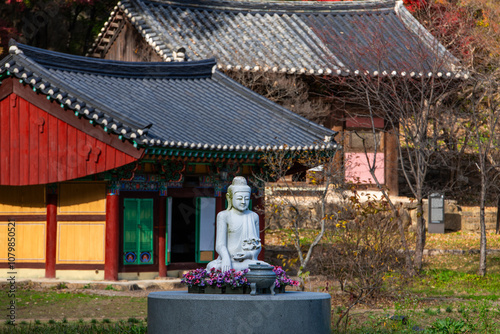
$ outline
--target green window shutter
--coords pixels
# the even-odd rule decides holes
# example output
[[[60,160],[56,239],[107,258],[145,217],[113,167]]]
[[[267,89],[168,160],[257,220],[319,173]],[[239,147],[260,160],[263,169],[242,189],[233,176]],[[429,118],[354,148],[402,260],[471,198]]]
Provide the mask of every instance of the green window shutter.
[[[124,217],[123,238],[124,264],[138,264],[138,246],[137,242],[138,238],[138,230],[137,228],[139,203],[137,199],[130,199],[126,198],[124,201]]]
[[[153,199],[140,199],[124,198],[123,241],[123,247],[124,255],[123,262],[125,265],[136,264],[149,264],[153,263],[153,214],[154,203]]]
[[[139,231],[139,251],[141,256],[140,261],[141,264],[148,264],[153,262],[153,220],[154,204],[153,199],[141,199],[140,202],[140,223],[138,227]]]

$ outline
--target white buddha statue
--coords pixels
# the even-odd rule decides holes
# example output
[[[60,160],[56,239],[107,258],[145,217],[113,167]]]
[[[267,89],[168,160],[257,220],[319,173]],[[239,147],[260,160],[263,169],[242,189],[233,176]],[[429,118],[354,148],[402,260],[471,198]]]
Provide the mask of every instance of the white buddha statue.
[[[256,260],[261,250],[261,241],[259,237],[259,216],[254,212],[248,210],[251,192],[251,190],[244,177],[238,176],[233,179],[232,185],[229,186],[227,194],[228,208],[217,215],[217,223],[216,250],[219,255],[218,258],[212,261],[207,265],[207,269],[215,268],[224,271],[234,269],[237,271],[248,269],[249,265],[257,263],[266,264],[265,262]]]

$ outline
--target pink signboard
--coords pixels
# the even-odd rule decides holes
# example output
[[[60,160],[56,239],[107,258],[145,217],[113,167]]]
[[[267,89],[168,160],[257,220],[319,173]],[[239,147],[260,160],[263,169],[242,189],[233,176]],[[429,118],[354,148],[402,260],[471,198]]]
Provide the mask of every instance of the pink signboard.
[[[355,183],[368,184],[376,184],[369,170],[369,166],[372,165],[375,158],[375,153],[369,153],[367,154],[363,153],[345,153],[345,160],[346,176],[345,174],[346,181]],[[376,164],[375,175],[377,179],[380,184],[385,184],[384,169],[384,153],[376,153]],[[367,157],[369,161],[368,164]]]

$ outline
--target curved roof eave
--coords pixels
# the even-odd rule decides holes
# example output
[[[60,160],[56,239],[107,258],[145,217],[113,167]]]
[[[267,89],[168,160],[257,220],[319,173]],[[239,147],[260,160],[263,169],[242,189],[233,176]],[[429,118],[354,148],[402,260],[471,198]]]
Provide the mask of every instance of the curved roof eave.
[[[144,124],[140,124],[114,111],[110,111],[109,106],[101,103],[95,98],[74,88],[52,75],[45,67],[50,67],[56,72],[71,70],[73,74],[84,71],[83,75],[90,76],[94,73],[119,79],[126,76],[127,70],[134,80],[138,75],[136,71],[149,66],[155,67],[153,63],[132,63],[88,58],[63,54],[22,45],[12,41],[10,45],[9,54],[0,64],[0,75],[4,74],[16,77],[23,83],[31,86],[34,91],[46,95],[49,100],[57,101],[62,107],[73,111],[76,117],[83,117],[87,119],[93,124],[99,125],[105,132],[117,135],[123,140],[130,140],[135,146],[148,147],[192,149],[215,151],[232,151],[289,150],[332,150],[338,146],[332,139],[336,133],[304,119],[254,93],[221,74],[213,71],[215,64],[214,60],[185,63],[156,63],[156,71],[143,73],[145,77],[156,81],[158,77],[171,78],[175,81],[176,76],[185,75],[182,79],[188,79],[209,77],[224,86],[230,87],[232,92],[236,92],[253,103],[261,105],[263,109],[275,112],[280,115],[280,119],[286,119],[307,138],[316,138],[315,143],[304,143],[300,145],[272,144],[260,145],[242,144],[226,142],[215,143],[209,142],[163,139],[147,133],[152,124],[146,125],[148,119],[143,119]],[[86,72],[73,63],[85,64]],[[105,69],[105,73],[100,73],[99,69]],[[35,55],[36,61],[29,57]],[[185,73],[186,67],[189,73]]]
[[[186,55],[200,57],[193,48],[195,44],[200,48],[209,49],[211,44],[214,49],[206,51],[218,58],[218,68],[222,70],[245,71],[255,71],[294,74],[339,76],[355,76],[355,75],[416,77],[423,76],[434,76],[452,79],[468,77],[468,73],[460,68],[460,62],[446,50],[406,9],[401,1],[389,0],[375,1],[335,2],[298,2],[234,1],[212,0],[208,1],[190,0],[186,1],[174,0],[153,1],[137,0],[122,0],[114,10],[90,52],[103,42],[108,25],[118,16],[126,16],[147,42],[165,61],[184,61],[183,57],[179,58],[176,49],[186,48]],[[339,15],[356,17],[365,14],[375,16],[381,13],[395,15],[400,29],[406,29],[419,38],[419,42],[428,49],[426,53],[435,52],[436,60],[429,66],[422,64],[418,67],[411,67],[419,61],[406,59],[404,42],[396,47],[403,51],[401,55],[390,55],[400,59],[400,65],[375,66],[363,61],[352,63],[336,54],[335,47],[327,45],[312,27],[316,25],[314,17],[325,15]],[[253,55],[253,48],[247,49],[240,43],[228,41],[226,46],[221,40],[223,35],[228,35],[227,39],[237,40],[239,35],[225,34],[211,38],[204,36],[192,45],[183,37],[175,40],[175,34],[183,35],[189,31],[170,32],[168,34],[163,26],[168,19],[177,20],[181,18],[167,18],[164,10],[154,11],[161,6],[185,10],[184,14],[194,13],[192,19],[199,23],[213,25],[212,19],[207,17],[206,12],[217,12],[221,15],[239,15],[238,19],[253,14],[249,35],[264,34],[262,38],[274,38],[279,35],[266,36],[258,26],[263,17],[291,17],[271,30],[280,30],[282,24],[286,24],[283,41],[287,41],[286,36],[300,36],[294,39],[294,43],[305,43],[297,46],[297,50],[293,53],[293,45],[288,54],[289,60],[286,55],[273,54],[274,63],[266,62],[262,54],[273,49],[272,45],[262,44],[262,51],[257,46]],[[239,61],[230,48],[236,48],[245,55]],[[302,58],[293,58],[290,54],[302,55],[298,50],[309,50]],[[310,52],[317,53],[314,58],[305,59]],[[235,28],[228,23],[228,32]],[[244,19],[238,27],[243,30]],[[356,58],[345,54],[344,58]],[[395,27],[387,27],[387,32]],[[214,43],[224,44],[216,47]]]

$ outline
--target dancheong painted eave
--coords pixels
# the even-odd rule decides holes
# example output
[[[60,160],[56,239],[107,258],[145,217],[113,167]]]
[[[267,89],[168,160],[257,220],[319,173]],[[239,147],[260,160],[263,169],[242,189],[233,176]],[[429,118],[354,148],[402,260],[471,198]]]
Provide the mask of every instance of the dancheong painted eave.
[[[164,62],[150,63],[115,61],[76,56],[34,48],[11,41],[10,53],[0,64],[0,77],[14,77],[37,93],[46,95],[48,100],[57,102],[63,110],[71,110],[77,118],[82,118],[124,141],[130,141],[137,147],[177,148],[210,151],[256,152],[263,150],[335,150],[334,132],[307,120],[247,89],[215,70],[216,62],[211,60],[171,63]]]
[[[468,74],[461,69],[459,60],[446,50],[406,9],[401,1],[390,0],[341,2],[259,1],[182,0],[122,0],[115,8],[89,52],[93,57],[102,57],[118,33],[123,20],[128,20],[158,54],[167,62],[173,61],[198,60],[216,56],[219,69],[237,71],[256,71],[294,74],[344,76],[356,75],[417,77],[434,76],[453,79],[467,78]],[[370,52],[378,42],[384,52]]]

